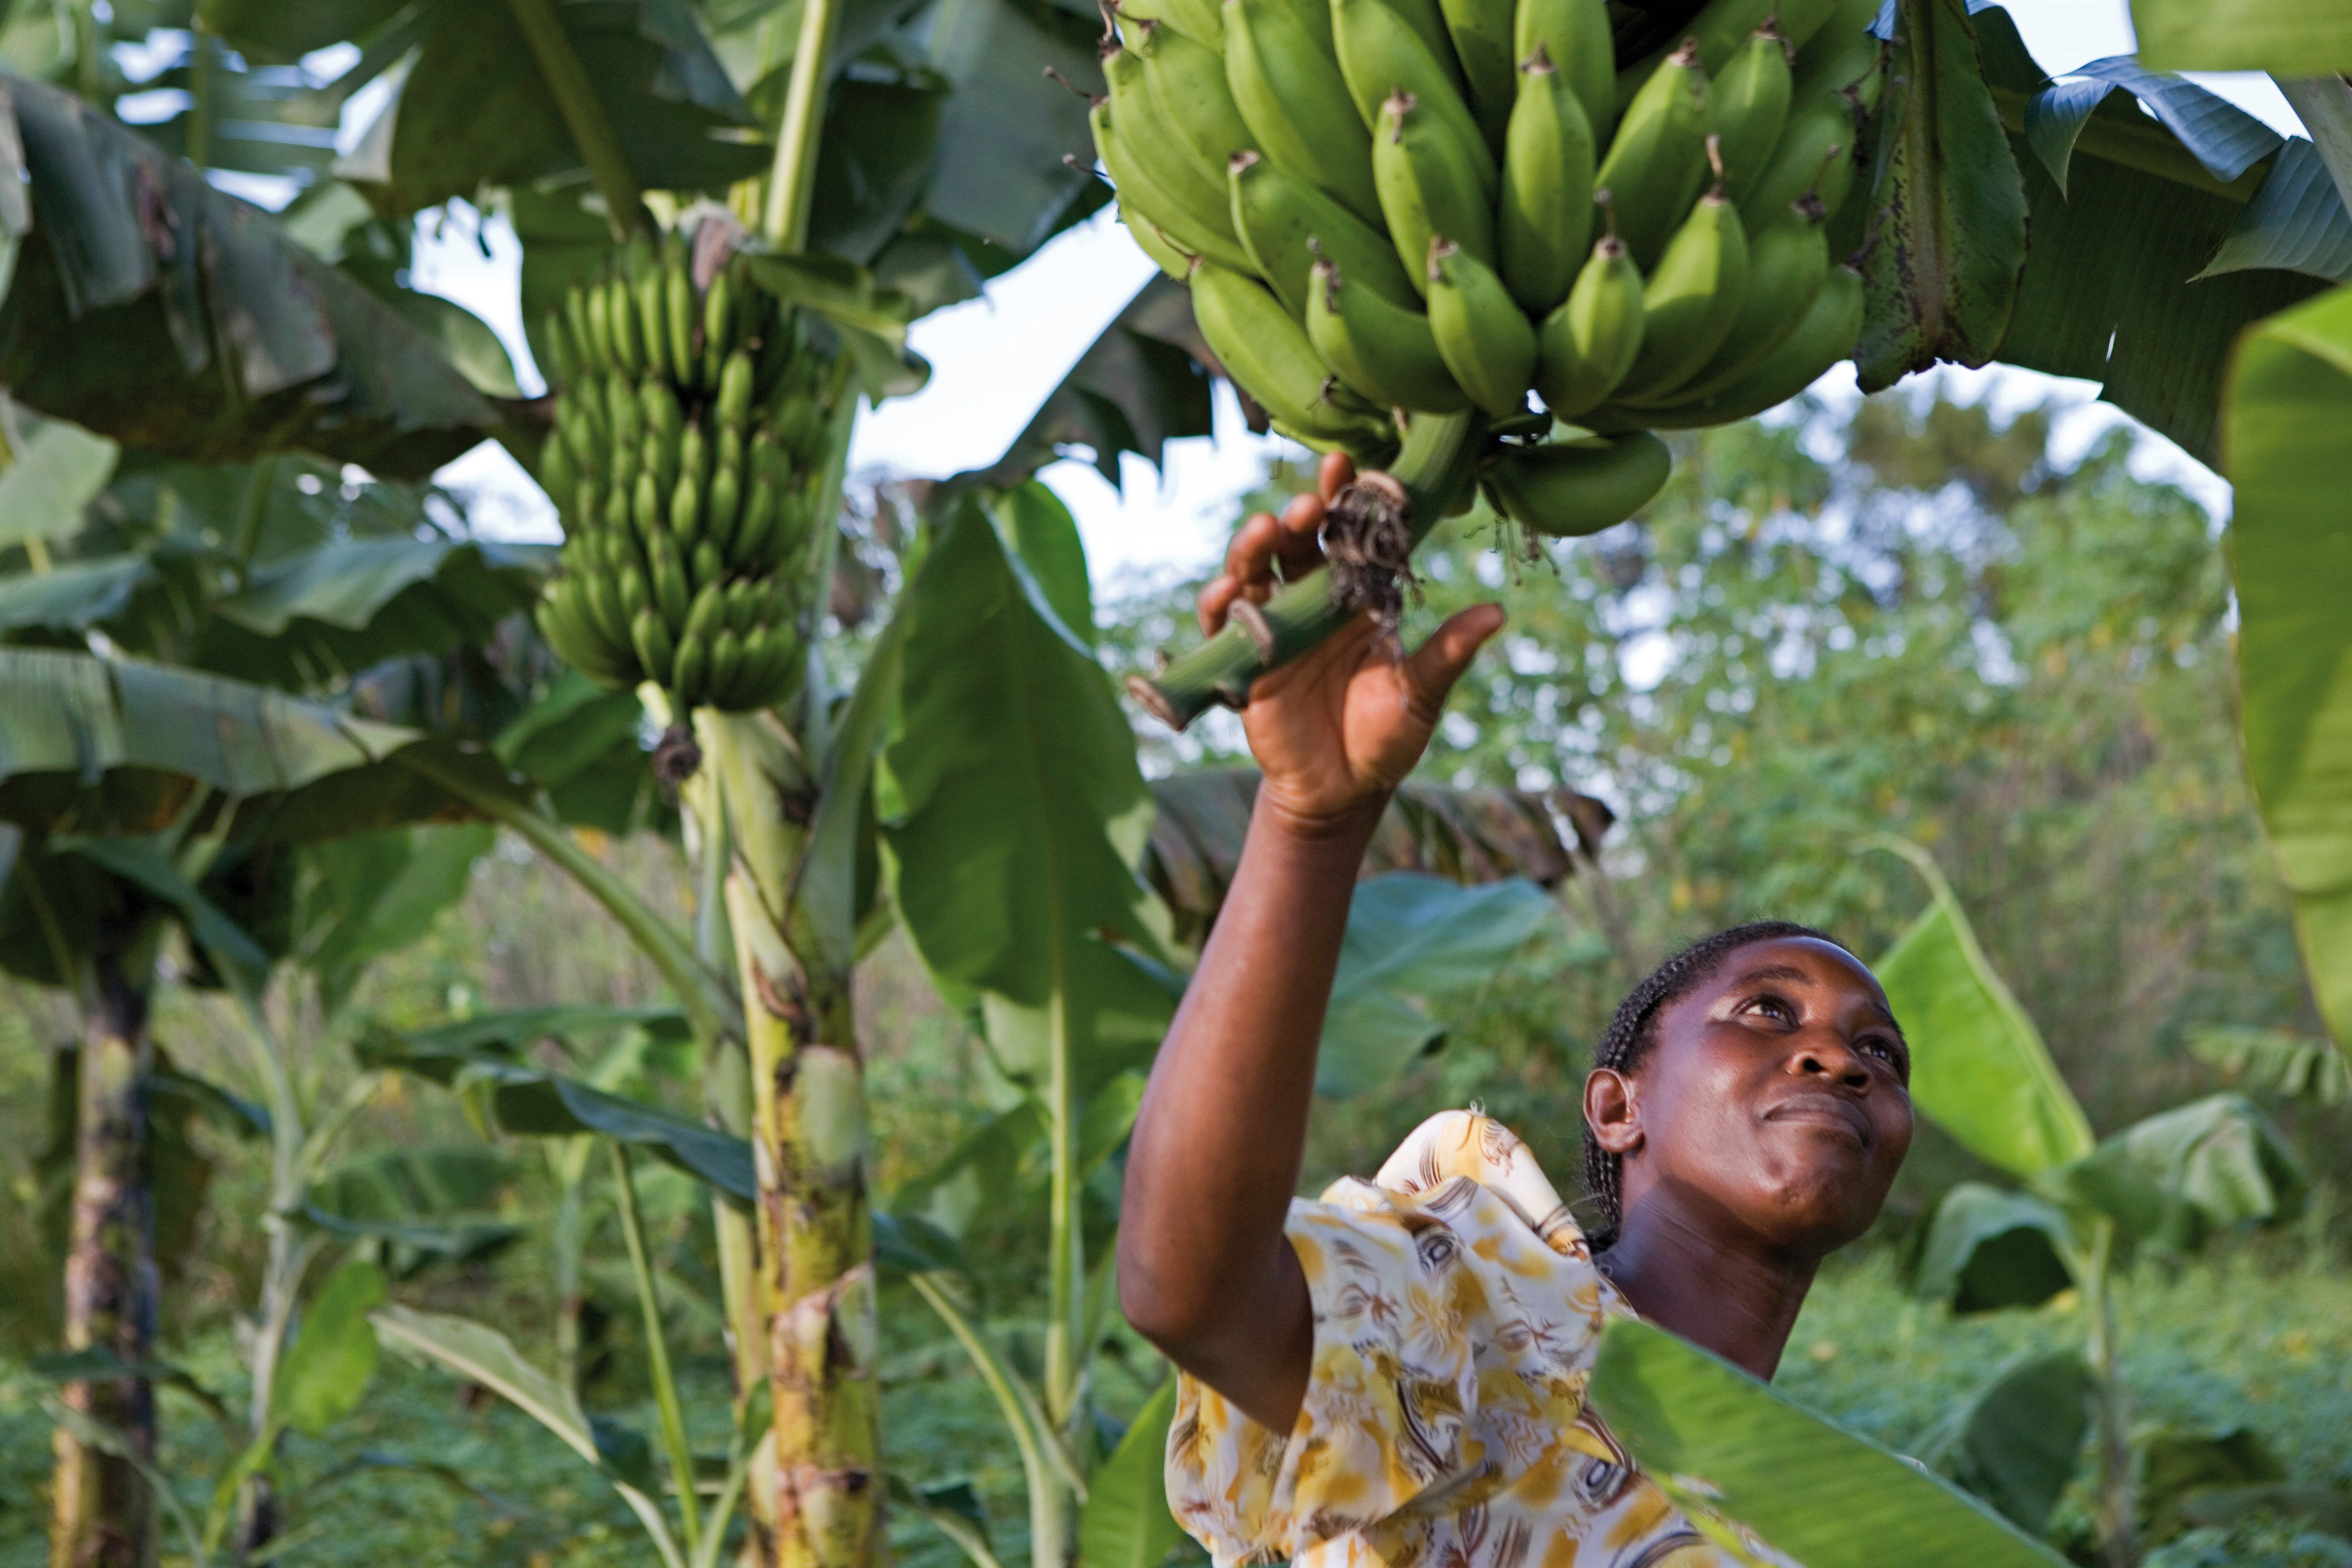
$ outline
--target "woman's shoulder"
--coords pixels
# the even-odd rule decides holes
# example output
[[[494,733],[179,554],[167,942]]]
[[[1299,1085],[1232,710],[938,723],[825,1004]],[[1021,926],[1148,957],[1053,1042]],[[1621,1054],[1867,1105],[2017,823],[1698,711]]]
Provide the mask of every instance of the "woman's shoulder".
[[[1323,1204],[1359,1213],[1407,1210],[1452,1224],[1503,1219],[1512,1229],[1527,1233],[1560,1256],[1588,1264],[1591,1255],[1584,1234],[1528,1145],[1514,1131],[1474,1107],[1433,1114],[1406,1137],[1368,1182],[1350,1177],[1337,1181],[1322,1194]],[[1500,1214],[1478,1200],[1483,1194],[1499,1201]]]

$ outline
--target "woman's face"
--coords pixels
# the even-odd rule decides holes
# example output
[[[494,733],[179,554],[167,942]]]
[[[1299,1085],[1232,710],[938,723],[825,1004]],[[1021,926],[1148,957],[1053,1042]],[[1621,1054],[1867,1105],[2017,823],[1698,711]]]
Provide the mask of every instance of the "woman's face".
[[[1629,1217],[1652,1190],[1675,1188],[1680,1208],[1744,1230],[1775,1249],[1818,1257],[1859,1237],[1876,1217],[1912,1139],[1908,1053],[1880,985],[1862,963],[1834,944],[1808,937],[1751,942],[1727,954],[1709,979],[1661,1011],[1654,1047],[1632,1075],[1595,1073],[1586,1100],[1602,1145],[1623,1155],[1623,1210]]]

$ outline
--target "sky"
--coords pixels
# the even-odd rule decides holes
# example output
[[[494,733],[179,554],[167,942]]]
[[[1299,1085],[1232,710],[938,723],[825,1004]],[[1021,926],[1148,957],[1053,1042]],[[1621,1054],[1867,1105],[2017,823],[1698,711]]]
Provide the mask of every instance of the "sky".
[[[1107,208],[989,286],[985,297],[937,312],[914,324],[909,345],[933,365],[926,389],[863,414],[851,446],[853,477],[940,477],[993,462],[1078,357],[1154,270]],[[1116,488],[1086,461],[1062,460],[1041,474],[1076,516],[1098,592],[1141,574],[1192,574],[1216,558],[1234,522],[1234,500],[1257,482],[1270,458],[1297,447],[1247,432],[1229,388],[1217,385],[1214,437],[1171,443],[1162,471],[1129,453]],[[504,222],[461,208],[449,218],[421,223],[411,283],[463,303],[490,324],[507,344],[527,388],[541,386],[521,335],[518,300],[520,247]],[[2009,7],[2033,57],[2054,76],[2135,47],[2126,0],[2015,0]],[[1948,393],[1966,401],[1990,396],[1997,411],[2022,408],[2053,396],[2074,405],[2055,428],[2056,456],[2067,461],[2126,416],[2095,401],[2096,384],[1997,365],[1979,372],[1941,369]],[[505,450],[488,442],[442,470],[441,482],[465,496],[478,527],[505,536],[558,538],[554,510]],[[2143,431],[2134,468],[2185,485],[2219,517],[2227,515],[2228,486],[2167,440]],[[2270,79],[2254,73],[2199,74],[2196,79],[2285,132],[2302,133],[2293,112]],[[1856,396],[1850,363],[1826,375],[1815,392],[1838,402]],[[372,110],[356,100],[345,124],[355,131]]]

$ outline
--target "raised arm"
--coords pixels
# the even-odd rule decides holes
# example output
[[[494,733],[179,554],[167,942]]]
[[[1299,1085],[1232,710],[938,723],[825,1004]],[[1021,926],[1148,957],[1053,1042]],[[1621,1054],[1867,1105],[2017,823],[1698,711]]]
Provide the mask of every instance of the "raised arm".
[[[1307,1383],[1312,1348],[1311,1311],[1303,1272],[1283,1233],[1288,1202],[1297,1184],[1319,1038],[1357,869],[1388,796],[1422,756],[1446,694],[1504,615],[1492,604],[1457,613],[1411,658],[1400,659],[1367,617],[1255,686],[1243,722],[1264,776],[1240,865],[1202,960],[1154,1065],[1127,1162],[1118,1263],[1120,1302],[1129,1322],[1174,1361],[1262,1424],[1284,1431],[1293,1424]],[[1277,563],[1290,578],[1316,564],[1326,505],[1353,475],[1344,456],[1325,458],[1318,495],[1297,497],[1279,519],[1259,513],[1234,536],[1223,574],[1202,590],[1198,606],[1203,632],[1215,633],[1236,600],[1269,597]]]

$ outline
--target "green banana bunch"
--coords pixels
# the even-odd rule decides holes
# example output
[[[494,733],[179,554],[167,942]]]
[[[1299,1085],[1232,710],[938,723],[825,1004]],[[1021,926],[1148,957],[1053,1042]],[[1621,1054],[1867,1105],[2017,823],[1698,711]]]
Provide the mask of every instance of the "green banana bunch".
[[[539,479],[559,508],[566,536],[557,574],[538,606],[538,623],[551,648],[594,681],[619,689],[650,680],[667,691],[679,716],[699,705],[740,711],[776,705],[797,689],[805,662],[803,635],[810,549],[818,523],[835,415],[846,393],[840,362],[828,363],[809,341],[805,324],[759,287],[732,245],[695,244],[678,231],[631,239],[594,277],[573,284],[541,329],[557,388],[553,425],[538,458]],[[698,284],[689,250],[723,258]]]
[[[1722,423],[1790,395],[1849,352],[1859,331],[1857,287],[1830,252],[1867,226],[1851,207],[1866,166],[1859,152],[1885,85],[1885,49],[1866,31],[1878,0],[1706,0],[1679,36],[1643,60],[1617,60],[1606,0],[1111,0],[1115,27],[1091,123],[1124,220],[1161,270],[1190,284],[1202,334],[1235,381],[1286,434],[1376,464],[1391,461],[1413,416],[1478,413],[1494,421],[1479,475],[1490,497],[1528,529],[1568,535],[1607,525],[1654,493],[1664,474],[1664,448],[1640,432]],[[617,405],[583,409],[573,422],[593,440],[631,419]],[[1552,443],[1529,443],[1531,392],[1560,429]],[[644,596],[658,610],[667,563],[646,554]],[[593,297],[583,301],[583,332],[597,331]]]

